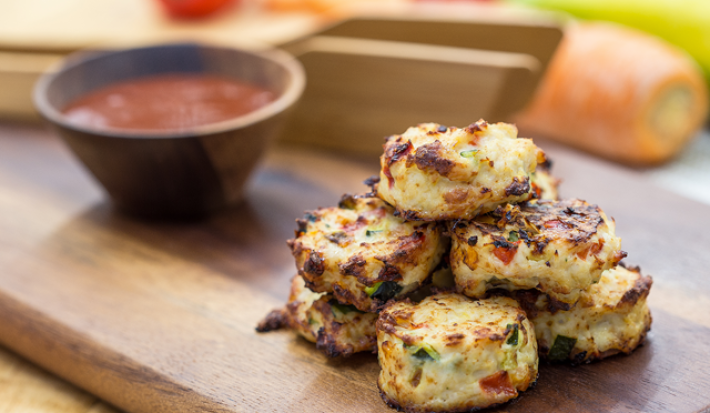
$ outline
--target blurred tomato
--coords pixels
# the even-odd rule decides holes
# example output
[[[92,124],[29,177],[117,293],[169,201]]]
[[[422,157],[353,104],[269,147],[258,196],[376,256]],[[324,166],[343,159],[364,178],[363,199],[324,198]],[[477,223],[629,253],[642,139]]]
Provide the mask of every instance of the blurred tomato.
[[[172,16],[180,18],[197,18],[209,15],[235,2],[235,0],[159,0],[160,2],[168,12]]]

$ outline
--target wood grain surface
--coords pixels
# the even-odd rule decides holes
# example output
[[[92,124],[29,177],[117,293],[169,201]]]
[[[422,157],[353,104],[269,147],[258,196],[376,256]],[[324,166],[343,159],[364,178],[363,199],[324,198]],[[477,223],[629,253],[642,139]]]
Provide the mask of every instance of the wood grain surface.
[[[128,412],[210,411],[215,412],[350,411],[389,412],[379,397],[375,382],[378,369],[374,355],[362,354],[343,360],[327,360],[309,343],[288,332],[256,334],[253,326],[272,308],[283,304],[295,266],[285,243],[295,227],[294,220],[306,209],[334,204],[343,192],[365,190],[360,181],[374,172],[377,160],[359,161],[284,148],[273,149],[254,180],[245,204],[205,221],[186,224],[151,223],[131,220],[113,211],[98,188],[54,136],[34,127],[0,124],[0,344]],[[631,355],[579,367],[542,365],[537,386],[497,411],[516,412],[700,412],[710,407],[710,322],[706,315],[710,307],[710,235],[705,227],[710,223],[710,208],[655,188],[632,172],[545,144],[555,163],[555,172],[564,178],[562,196],[577,196],[598,204],[615,218],[630,264],[638,264],[656,280],[649,299],[655,321],[647,343]]]
[[[44,371],[0,347],[0,411],[7,413],[22,413],[26,412],[41,413],[117,413],[119,412],[98,400],[95,396],[90,395],[61,379]]]

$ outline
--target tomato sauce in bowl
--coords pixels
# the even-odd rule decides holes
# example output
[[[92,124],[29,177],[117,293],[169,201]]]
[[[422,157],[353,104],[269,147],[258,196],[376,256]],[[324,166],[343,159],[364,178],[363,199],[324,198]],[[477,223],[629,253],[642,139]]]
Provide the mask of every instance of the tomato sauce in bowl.
[[[68,121],[79,126],[101,129],[109,129],[155,131],[186,131],[196,127],[229,120],[249,113],[266,105],[275,99],[275,93],[258,86],[220,76],[205,74],[164,74],[123,81],[105,86],[81,96],[67,105],[62,111]]]
[[[144,219],[175,220],[197,219],[224,208],[234,206],[244,198],[248,180],[270,143],[276,139],[289,113],[305,88],[305,76],[302,66],[294,57],[278,50],[249,50],[220,46],[187,43],[159,45],[108,51],[85,51],[69,56],[56,68],[42,75],[35,86],[33,97],[38,112],[50,123],[77,157],[101,184],[119,211]]]

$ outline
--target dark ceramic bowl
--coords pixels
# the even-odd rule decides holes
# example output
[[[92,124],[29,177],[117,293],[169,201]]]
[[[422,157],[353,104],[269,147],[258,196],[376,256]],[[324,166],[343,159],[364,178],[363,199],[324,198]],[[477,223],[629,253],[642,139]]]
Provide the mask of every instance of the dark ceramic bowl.
[[[77,156],[103,186],[119,210],[144,217],[174,219],[200,217],[221,208],[238,203],[242,199],[247,179],[270,142],[276,136],[289,108],[298,100],[304,88],[305,78],[301,65],[288,54],[276,50],[259,52],[192,44],[174,44],[117,51],[90,53],[84,52],[68,57],[60,68],[41,77],[34,89],[34,103],[41,115],[52,124]],[[69,103],[88,92],[116,82],[166,73],[212,74],[231,78],[268,89],[277,94],[274,101],[248,114],[226,121],[192,128],[189,132],[103,130],[80,126],[68,121],[61,111]]]

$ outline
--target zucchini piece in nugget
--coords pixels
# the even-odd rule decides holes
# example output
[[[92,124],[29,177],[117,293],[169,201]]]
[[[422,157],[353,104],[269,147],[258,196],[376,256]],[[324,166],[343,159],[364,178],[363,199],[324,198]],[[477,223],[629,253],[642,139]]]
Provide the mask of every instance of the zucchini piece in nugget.
[[[436,220],[469,219],[480,213],[494,210],[498,205],[508,202],[518,202],[530,199],[533,195],[530,178],[537,164],[545,161],[544,153],[529,139],[517,138],[517,130],[514,125],[502,123],[491,124],[481,120],[463,129],[429,123],[410,128],[403,134],[390,136],[384,146],[385,151],[380,159],[381,169],[377,195],[396,207],[398,213],[408,220]]]
[[[507,205],[473,220],[452,222],[449,229],[452,236],[451,267],[456,279],[458,291],[475,298],[484,297],[487,290],[498,288],[508,290],[537,289],[548,294],[554,299],[563,303],[573,304],[578,300],[580,293],[598,281],[602,272],[613,267],[627,255],[621,249],[621,239],[615,235],[615,223],[598,207],[576,199],[558,201],[535,200],[517,205]]]
[[[378,311],[389,299],[401,297],[417,288],[438,265],[447,246],[440,227],[436,223],[424,222],[406,222],[400,217],[394,216],[394,209],[382,200],[371,195],[345,195],[338,207],[322,208],[306,214],[305,219],[300,220],[295,239],[289,241],[299,274],[306,280],[306,285],[314,291],[332,293],[339,302],[353,305],[362,311]]]
[[[409,412],[459,412],[496,405],[515,398],[537,380],[538,358],[534,327],[516,301],[506,297],[496,297],[477,301],[456,293],[442,293],[426,298],[417,304],[407,301],[393,302],[383,309],[377,322],[378,359],[381,369],[378,384],[383,400],[390,406]]]
[[[560,310],[546,295],[529,292],[517,295],[535,326],[540,356],[551,361],[569,361],[580,363],[598,360],[620,353],[629,354],[643,341],[651,326],[652,318],[646,301],[652,284],[651,276],[643,276],[638,268],[626,268],[618,266],[603,273],[599,282],[581,294],[580,299],[574,307],[568,311]]]
[[[284,327],[292,329],[309,341],[316,343],[317,349],[329,357],[348,356],[357,352],[376,350],[376,340],[375,325],[377,318],[377,313],[367,313],[360,311],[353,306],[341,304],[329,294],[313,292],[306,287],[303,279],[299,276],[295,276],[292,281],[291,290],[289,301],[285,308],[273,311],[257,326],[257,331],[264,332]]]

